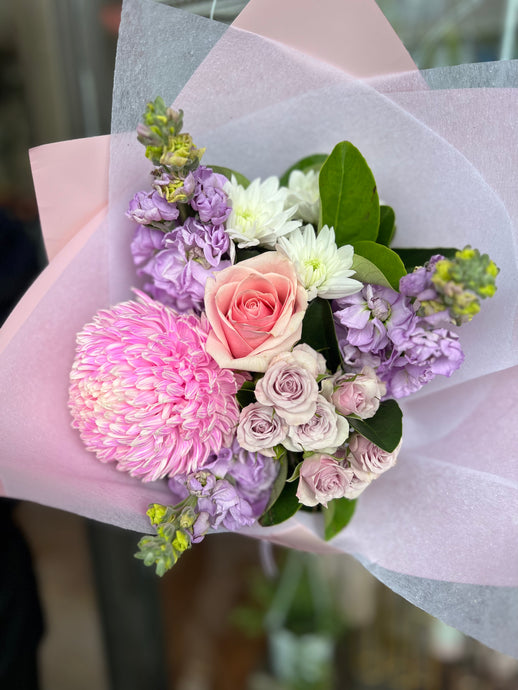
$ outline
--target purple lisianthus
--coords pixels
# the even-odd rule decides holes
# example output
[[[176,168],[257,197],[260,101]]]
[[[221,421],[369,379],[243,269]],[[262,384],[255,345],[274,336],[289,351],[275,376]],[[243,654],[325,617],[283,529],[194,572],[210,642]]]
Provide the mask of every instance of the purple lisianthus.
[[[170,203],[157,192],[154,190],[150,192],[138,192],[130,202],[128,210],[126,214],[129,218],[142,225],[147,225],[164,222],[169,223],[177,219],[179,215],[179,210],[175,204]]]
[[[214,172],[209,168],[205,166],[199,166],[193,173],[195,184],[194,193],[191,202],[192,208],[197,211],[202,222],[210,222],[216,225],[222,225],[227,219],[231,211],[231,207],[228,201],[228,196],[224,190],[224,186],[227,180],[223,175]]]

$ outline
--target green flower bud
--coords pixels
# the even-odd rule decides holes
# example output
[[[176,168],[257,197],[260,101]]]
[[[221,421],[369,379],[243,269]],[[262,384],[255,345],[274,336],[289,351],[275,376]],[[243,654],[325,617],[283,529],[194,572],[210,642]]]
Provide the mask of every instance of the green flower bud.
[[[160,159],[160,164],[174,171],[178,172],[182,171],[184,175],[188,172],[196,169],[199,165],[205,149],[198,149],[194,144],[190,134],[186,133],[169,137],[163,149]]]
[[[495,279],[499,270],[487,254],[482,255],[476,250],[467,245],[464,249],[457,251],[453,260],[445,259],[438,261],[435,266],[435,271],[431,280],[439,296],[439,300],[447,307],[454,322],[458,325],[468,322],[480,311],[480,298],[492,297],[496,293]],[[425,305],[425,311],[433,308],[432,303]]]
[[[150,505],[146,513],[149,518],[152,525],[158,525],[163,522],[168,510],[167,507],[160,504],[155,503]]]
[[[187,506],[182,512],[179,518],[179,522],[180,528],[189,530],[194,524],[197,518],[196,514],[191,506]]]
[[[191,547],[191,541],[187,533],[183,530],[177,530],[175,538],[172,543],[173,548],[180,554],[187,550]]]

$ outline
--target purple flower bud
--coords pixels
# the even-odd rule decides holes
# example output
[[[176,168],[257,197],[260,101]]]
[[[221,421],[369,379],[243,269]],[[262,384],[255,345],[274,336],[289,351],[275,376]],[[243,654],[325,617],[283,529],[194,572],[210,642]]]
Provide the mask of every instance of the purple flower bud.
[[[195,180],[195,186],[194,195],[191,202],[192,208],[197,211],[202,222],[210,222],[216,225],[222,225],[227,219],[231,211],[231,207],[228,203],[228,197],[224,190],[224,186],[227,180],[224,176],[213,172],[211,169],[204,166],[199,166],[193,173]]]
[[[128,210],[126,215],[137,223],[144,225],[148,225],[153,223],[168,222],[176,220],[180,214],[175,204],[171,204],[154,190],[150,192],[138,192],[130,202]]]
[[[400,279],[399,288],[402,295],[416,298],[420,301],[429,300],[433,300],[437,298],[437,293],[431,280],[437,262],[445,258],[441,255],[433,255],[425,266],[416,268],[413,272],[408,274]]]

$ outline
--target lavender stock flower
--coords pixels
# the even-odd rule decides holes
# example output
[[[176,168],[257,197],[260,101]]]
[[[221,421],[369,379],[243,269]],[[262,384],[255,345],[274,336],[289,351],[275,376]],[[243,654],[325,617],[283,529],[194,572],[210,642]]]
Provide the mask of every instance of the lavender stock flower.
[[[196,518],[193,528],[193,541],[200,541],[209,529],[216,529],[221,525],[230,530],[235,530],[253,523],[265,509],[278,468],[273,460],[258,453],[250,453],[241,448],[235,439],[231,448],[223,448],[208,459],[203,469],[193,474],[176,476],[170,479],[168,483],[175,505],[183,501],[195,499],[194,511]]]
[[[241,496],[250,503],[254,516],[259,517],[264,511],[269,499],[273,483],[277,476],[279,469],[279,465],[273,458],[265,456],[260,453],[252,453],[240,447],[236,439],[232,446],[232,462],[228,472],[229,476],[236,482],[236,488]]]
[[[389,288],[373,285],[366,285],[361,293],[337,300],[333,303],[337,337],[346,363],[352,371],[359,372],[366,363],[374,367],[378,376],[387,386],[386,397],[399,399],[415,392],[437,375],[450,376],[462,363],[464,356],[456,335],[443,327],[444,319],[418,315],[419,302],[415,296],[402,295]],[[415,272],[411,280],[403,281],[404,290],[425,296],[429,293],[429,278],[424,270]]]
[[[136,222],[143,225],[147,225],[164,222],[168,224],[177,219],[179,215],[179,211],[176,205],[170,203],[160,195],[156,190],[149,192],[138,192],[130,202],[126,215]]]
[[[231,263],[230,259],[222,259],[223,255],[230,253],[230,240],[222,227],[202,223],[193,218],[188,218],[184,225],[174,229],[160,238],[156,235],[141,230],[131,246],[135,262],[139,266],[138,274],[147,277],[151,280],[145,286],[146,291],[156,299],[180,312],[184,312],[193,309],[198,312],[202,310],[206,281],[216,271],[228,267]]]
[[[335,314],[335,321],[342,326],[347,328],[347,340],[349,344],[357,347],[360,351],[375,354],[384,349],[394,338],[394,334],[400,330],[404,331],[412,327],[416,320],[415,313],[409,300],[390,288],[382,286],[368,284],[359,293],[339,299],[334,302]]]
[[[230,530],[236,530],[243,526],[250,526],[255,520],[252,509],[249,503],[240,496],[236,488],[228,480],[222,479],[217,479],[209,493],[202,496],[198,499],[198,511],[208,513],[211,528],[216,529],[221,525]]]
[[[216,225],[222,225],[227,219],[231,211],[231,207],[228,201],[228,197],[224,189],[227,179],[222,175],[214,172],[205,166],[199,166],[193,173],[195,184],[194,194],[191,203],[192,208],[197,211],[202,222],[210,222]]]
[[[131,244],[131,251],[135,265],[139,266],[150,260],[154,254],[164,248],[164,232],[149,226],[139,225],[135,230],[133,240]]]
[[[399,284],[400,291],[403,295],[416,298],[420,301],[427,300],[432,300],[437,298],[437,292],[431,279],[438,261],[444,258],[442,255],[435,255],[427,262],[426,266],[417,267],[414,271],[402,277]]]

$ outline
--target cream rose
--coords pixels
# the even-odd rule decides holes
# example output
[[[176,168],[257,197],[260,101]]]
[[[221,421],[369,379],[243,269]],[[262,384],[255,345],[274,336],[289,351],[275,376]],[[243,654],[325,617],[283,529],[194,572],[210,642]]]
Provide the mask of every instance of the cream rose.
[[[307,306],[307,300],[304,288],[298,284],[295,270],[290,260],[278,251],[264,253],[216,273],[215,277],[207,281],[205,291],[205,309],[211,328],[206,345],[206,350],[222,368],[239,369],[258,372],[265,372],[269,362],[278,353],[289,350],[300,339],[303,319]]]

